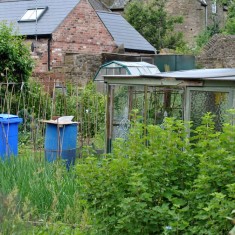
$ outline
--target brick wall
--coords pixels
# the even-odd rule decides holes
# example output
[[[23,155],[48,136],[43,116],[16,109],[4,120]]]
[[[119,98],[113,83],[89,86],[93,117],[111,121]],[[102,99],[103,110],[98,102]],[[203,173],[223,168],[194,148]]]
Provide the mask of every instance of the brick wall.
[[[76,53],[99,54],[103,52],[111,52],[117,47],[112,37],[107,30],[97,15],[95,11],[87,0],[81,0],[78,4],[64,21],[57,29],[52,36],[51,57],[53,58],[51,62],[51,66],[59,65],[64,63],[64,57],[65,53],[71,52]]]
[[[31,45],[33,42],[35,47],[33,52],[31,52],[32,58],[33,58],[35,63],[35,67],[34,72],[39,73],[48,71],[48,39],[46,38],[39,38],[41,39],[37,39],[37,41],[34,39],[28,39],[27,38],[26,43],[30,48],[31,46]]]
[[[53,70],[54,67],[63,66],[66,53],[81,53],[91,55],[97,55],[103,52],[111,52],[117,48],[117,46],[114,41],[112,37],[107,30],[97,15],[95,11],[87,0],[81,0],[78,5],[74,8],[66,18],[59,26],[53,34],[50,44],[50,68]],[[48,72],[48,42],[49,38],[42,39],[37,39],[37,46],[32,54],[32,55],[35,60],[35,72]],[[27,40],[29,44],[34,40]]]
[[[230,68],[235,67],[235,35],[214,35],[207,45],[204,48],[201,54],[196,59],[196,63],[197,63],[199,67],[208,68]]]

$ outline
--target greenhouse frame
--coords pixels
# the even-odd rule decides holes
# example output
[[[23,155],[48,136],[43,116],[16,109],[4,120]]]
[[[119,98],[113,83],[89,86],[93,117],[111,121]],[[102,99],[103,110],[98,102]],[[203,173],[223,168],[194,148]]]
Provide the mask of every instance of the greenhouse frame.
[[[106,151],[110,152],[112,148],[112,141],[117,138],[127,138],[128,134],[133,110],[137,110],[140,121],[146,124],[150,124],[157,125],[163,122],[165,117],[173,117],[187,121],[193,121],[194,128],[200,124],[201,117],[206,113],[210,112],[215,115],[215,124],[217,129],[221,129],[224,121],[227,110],[235,108],[235,68],[230,68],[226,69],[223,68],[219,69],[202,69],[150,74],[126,75],[103,75],[106,86],[107,94],[106,131],[107,147]]]

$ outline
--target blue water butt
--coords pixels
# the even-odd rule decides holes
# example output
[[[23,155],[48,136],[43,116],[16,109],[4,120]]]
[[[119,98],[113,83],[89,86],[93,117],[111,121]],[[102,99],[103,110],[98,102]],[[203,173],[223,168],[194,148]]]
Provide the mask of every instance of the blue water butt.
[[[6,114],[0,114],[0,157],[3,161],[7,157],[13,156],[17,156],[18,154],[18,125],[22,122],[22,118],[20,118],[16,115]]]
[[[74,164],[75,163],[77,144],[78,123],[61,124],[55,123],[48,121],[46,123],[45,144],[44,149],[45,147],[45,158],[48,162],[52,162],[60,158],[65,161],[67,169],[69,169],[69,166]]]

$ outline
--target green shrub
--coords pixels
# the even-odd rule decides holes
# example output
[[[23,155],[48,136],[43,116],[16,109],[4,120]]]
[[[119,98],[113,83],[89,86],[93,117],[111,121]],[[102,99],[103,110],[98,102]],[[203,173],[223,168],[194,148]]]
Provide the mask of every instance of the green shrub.
[[[234,177],[235,161],[235,126],[229,123],[224,124],[223,132],[216,131],[212,116],[208,114],[202,118],[202,124],[193,131],[193,137],[189,137],[189,124],[172,118],[165,118],[163,124],[146,126],[133,120],[127,141],[118,138],[114,143],[112,154],[97,158],[89,148],[86,151],[87,156],[79,161],[75,168],[67,172],[65,166],[59,162],[52,164],[46,163],[36,156],[29,158],[26,153],[22,156],[0,163],[0,233],[11,234],[19,232],[15,234],[55,234],[110,235],[121,234],[125,235],[182,234],[187,235],[226,234],[233,228],[227,218],[235,208],[235,182]]]
[[[162,126],[144,126],[138,123],[133,123],[127,142],[119,138],[115,143],[111,154],[101,160],[93,157],[89,157],[83,160],[77,166],[78,181],[80,185],[79,189],[82,197],[86,200],[92,217],[94,234],[191,234],[225,234],[232,227],[225,218],[235,208],[234,193],[234,143],[234,127],[228,124],[225,125],[223,134],[215,131],[211,115],[207,114],[203,119],[201,126],[196,129],[192,141],[188,136],[188,130],[187,125],[181,121],[170,118],[166,118]]]
[[[24,38],[18,34],[14,25],[6,22],[0,22],[0,56],[1,60],[0,67],[0,82],[18,82],[27,81],[31,74],[33,67],[33,60],[30,54],[30,50],[29,46],[26,46],[24,42]]]

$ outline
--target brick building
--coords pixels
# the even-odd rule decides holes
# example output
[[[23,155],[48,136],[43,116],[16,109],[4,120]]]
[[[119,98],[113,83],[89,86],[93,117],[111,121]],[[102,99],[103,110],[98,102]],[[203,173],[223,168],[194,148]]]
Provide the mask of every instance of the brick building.
[[[227,9],[226,5],[221,5],[215,0],[165,0],[165,8],[167,13],[172,16],[183,16],[183,23],[175,26],[175,30],[183,32],[185,40],[192,46],[195,42],[195,37],[201,32],[206,29],[207,26],[210,26],[216,23],[221,27],[224,25],[226,18],[227,13]],[[102,0],[107,4],[111,4],[110,9],[115,12],[123,13],[124,9],[128,4],[131,0]],[[148,0],[141,0],[146,1]]]
[[[225,5],[221,5],[215,0],[166,0],[166,8],[167,12],[171,15],[178,16],[183,16],[183,23],[176,26],[175,30],[183,32],[185,39],[189,44],[193,45],[195,41],[195,37],[209,26],[211,26],[214,24],[218,24],[221,28],[225,23],[227,13],[227,9]]]
[[[90,73],[88,62],[97,68],[101,65],[99,63],[100,53],[107,53],[117,52],[128,53],[140,53],[155,54],[155,48],[146,41],[121,15],[110,12],[103,4],[96,0],[25,0],[0,0],[0,21],[13,22],[18,30],[20,35],[26,36],[26,42],[31,45],[32,55],[36,62],[35,73],[44,73],[50,71],[62,71],[66,70],[66,61],[74,64],[72,69],[70,65],[70,71],[66,71],[67,75],[75,71],[80,75],[80,79],[88,80],[92,77],[94,72]],[[71,62],[71,54],[76,56],[75,60]]]

